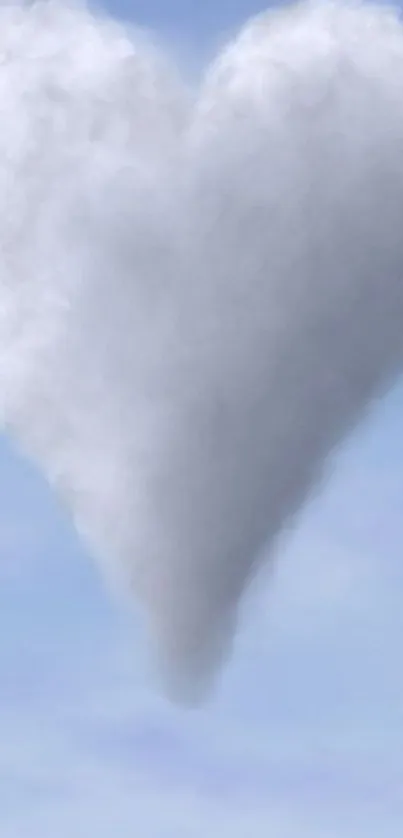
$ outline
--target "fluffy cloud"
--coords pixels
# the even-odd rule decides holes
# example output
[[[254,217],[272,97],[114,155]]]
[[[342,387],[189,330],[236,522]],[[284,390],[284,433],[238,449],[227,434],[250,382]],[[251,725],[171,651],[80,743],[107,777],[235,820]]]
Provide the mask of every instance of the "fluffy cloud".
[[[203,686],[226,653],[236,621],[238,602],[253,572],[321,480],[328,455],[358,420],[374,397],[385,390],[401,366],[403,305],[401,223],[403,207],[403,29],[396,14],[374,5],[308,2],[254,19],[212,64],[196,92],[180,81],[166,58],[140,34],[66,4],[43,3],[0,7],[0,51],[3,58],[0,94],[1,416],[26,452],[36,459],[71,508],[77,526],[112,576],[121,577],[144,605],[171,687],[180,693]]]

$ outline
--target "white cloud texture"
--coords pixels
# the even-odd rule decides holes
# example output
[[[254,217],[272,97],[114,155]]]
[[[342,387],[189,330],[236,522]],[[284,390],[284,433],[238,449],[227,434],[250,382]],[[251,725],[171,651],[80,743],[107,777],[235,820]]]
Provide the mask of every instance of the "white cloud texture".
[[[70,507],[79,530],[111,573],[122,577],[144,605],[171,688],[180,693],[203,687],[228,648],[239,599],[257,564],[321,480],[326,458],[402,368],[403,250],[401,228],[403,213],[403,29],[396,13],[372,4],[309,2],[253,19],[208,69],[197,90],[181,82],[169,60],[139,32],[130,31],[74,5],[40,3],[0,6],[0,253],[0,411],[3,422],[42,468]]]

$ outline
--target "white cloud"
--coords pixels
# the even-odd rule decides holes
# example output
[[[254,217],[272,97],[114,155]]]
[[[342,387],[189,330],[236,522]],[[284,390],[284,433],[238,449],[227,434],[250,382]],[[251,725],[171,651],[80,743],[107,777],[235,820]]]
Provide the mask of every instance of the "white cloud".
[[[372,4],[306,3],[251,21],[208,70],[194,99],[160,51],[147,44],[143,35],[66,3],[1,6],[0,51],[4,57],[0,88],[1,140],[0,144],[2,285],[1,290],[1,416],[71,505],[78,528],[112,573],[122,574],[148,611],[152,636],[174,681],[203,682],[222,658],[235,623],[237,602],[263,554],[319,482],[324,460],[400,368],[403,309],[401,220],[403,203],[401,142],[403,110],[398,81],[403,77],[403,30],[398,15]],[[332,591],[350,585],[345,570],[333,571]],[[323,595],[328,581],[317,581]]]

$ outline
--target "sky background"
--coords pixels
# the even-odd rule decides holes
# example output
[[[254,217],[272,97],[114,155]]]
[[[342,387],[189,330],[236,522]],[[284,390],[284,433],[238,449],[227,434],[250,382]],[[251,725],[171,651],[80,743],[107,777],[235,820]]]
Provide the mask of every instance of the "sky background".
[[[305,512],[282,548],[274,573],[263,573],[246,609],[233,657],[212,700],[201,710],[189,712],[172,707],[159,695],[144,634],[135,613],[127,614],[111,597],[61,509],[38,474],[2,439],[0,445],[0,838],[242,838],[401,838],[403,825],[403,562],[401,556],[403,541],[403,384],[383,401],[332,461],[327,486]],[[245,0],[149,0],[108,2],[109,12],[154,27],[173,40],[183,57],[200,55],[200,64],[226,34],[263,5]]]

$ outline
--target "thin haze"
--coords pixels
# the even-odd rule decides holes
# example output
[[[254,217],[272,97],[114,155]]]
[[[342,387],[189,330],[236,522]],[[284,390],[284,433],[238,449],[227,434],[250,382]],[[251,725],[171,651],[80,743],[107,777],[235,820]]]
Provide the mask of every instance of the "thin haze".
[[[396,13],[377,5],[323,1],[270,12],[251,21],[208,70],[198,89],[181,80],[169,57],[139,31],[126,29],[81,7],[51,2],[0,6],[1,402],[2,421],[26,452],[40,464],[72,511],[77,527],[111,578],[122,579],[144,607],[168,686],[176,695],[195,695],[208,684],[229,645],[242,592],[262,559],[321,480],[328,456],[362,416],[374,398],[383,394],[403,366],[403,28]]]

